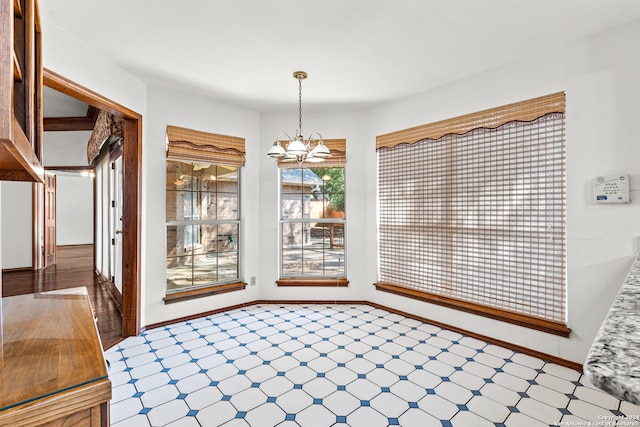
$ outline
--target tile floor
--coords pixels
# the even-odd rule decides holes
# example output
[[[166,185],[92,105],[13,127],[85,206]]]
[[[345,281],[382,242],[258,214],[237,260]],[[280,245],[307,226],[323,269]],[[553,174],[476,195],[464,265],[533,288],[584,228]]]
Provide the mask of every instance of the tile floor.
[[[281,426],[400,426],[441,427],[611,425],[640,425],[640,408],[600,392],[579,372],[367,305],[261,305],[248,307],[147,331],[140,336],[129,338],[107,351],[113,388],[111,424],[118,427],[170,426],[174,427],[249,426],[258,427]]]

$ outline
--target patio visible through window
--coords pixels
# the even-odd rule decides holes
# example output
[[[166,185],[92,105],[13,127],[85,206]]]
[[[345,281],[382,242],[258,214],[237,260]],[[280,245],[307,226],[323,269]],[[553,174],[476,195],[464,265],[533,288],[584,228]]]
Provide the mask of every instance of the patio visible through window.
[[[345,216],[344,167],[304,167],[302,168],[284,168],[280,170],[281,190],[281,222],[282,260],[281,277],[298,277],[334,278],[345,276]]]
[[[225,166],[202,162],[189,162],[173,160],[167,160],[166,204],[167,232],[167,293],[231,282],[238,280],[239,202],[238,167],[233,166]]]

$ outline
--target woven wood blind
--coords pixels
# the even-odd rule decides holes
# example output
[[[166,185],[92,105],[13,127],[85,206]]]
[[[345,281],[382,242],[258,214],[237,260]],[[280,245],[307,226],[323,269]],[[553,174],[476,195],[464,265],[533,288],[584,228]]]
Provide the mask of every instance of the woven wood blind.
[[[167,157],[178,160],[202,161],[224,165],[241,166],[245,165],[245,142],[244,138],[216,134],[188,129],[169,125],[166,130],[168,142],[167,147]]]
[[[564,113],[552,112],[530,121],[511,121],[494,128],[480,128],[458,135],[443,128],[444,136],[378,150],[379,224],[379,281],[555,322],[565,323],[565,174]],[[469,114],[470,126],[479,121]],[[461,122],[456,130],[465,128]]]
[[[323,139],[324,143],[330,151],[333,157],[328,158],[321,162],[303,162],[301,167],[341,167],[346,165],[346,139]],[[294,159],[285,160],[281,159],[277,161],[280,168],[299,168],[300,166]]]
[[[410,144],[425,139],[438,139],[447,134],[464,134],[474,129],[481,128],[493,129],[512,121],[521,121],[526,122],[534,120],[546,114],[557,112],[564,113],[565,103],[565,95],[563,91],[553,94],[510,104],[437,122],[431,123],[379,136],[376,140],[376,149],[391,148],[401,144]]]

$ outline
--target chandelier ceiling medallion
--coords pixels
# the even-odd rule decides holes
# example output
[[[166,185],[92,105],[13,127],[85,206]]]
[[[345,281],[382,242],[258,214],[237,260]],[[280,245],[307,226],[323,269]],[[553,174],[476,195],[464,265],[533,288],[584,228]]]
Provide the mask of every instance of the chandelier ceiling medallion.
[[[298,80],[299,88],[298,119],[298,127],[295,138],[292,139],[287,133],[280,133],[269,150],[267,154],[271,158],[287,160],[294,160],[300,163],[305,162],[322,162],[326,158],[332,157],[330,151],[323,141],[321,135],[317,132],[313,132],[306,141],[302,134],[302,80],[307,78],[307,73],[303,71],[295,71],[292,76]],[[281,141],[286,141],[286,147],[282,148]]]

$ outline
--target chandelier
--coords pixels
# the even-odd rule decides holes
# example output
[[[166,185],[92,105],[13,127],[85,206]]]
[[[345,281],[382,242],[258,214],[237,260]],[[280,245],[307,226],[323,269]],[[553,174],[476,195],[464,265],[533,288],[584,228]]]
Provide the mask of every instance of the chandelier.
[[[306,141],[302,134],[302,80],[307,78],[307,73],[303,71],[295,71],[292,76],[298,80],[299,90],[298,127],[295,138],[292,139],[288,134],[284,133],[279,134],[267,154],[271,158],[287,160],[294,160],[301,164],[303,161],[312,162],[322,162],[326,158],[332,157],[330,151],[324,143],[321,135],[317,132],[313,132]],[[286,141],[286,149],[281,145],[281,141]],[[281,139],[281,137],[286,137],[286,139]]]

